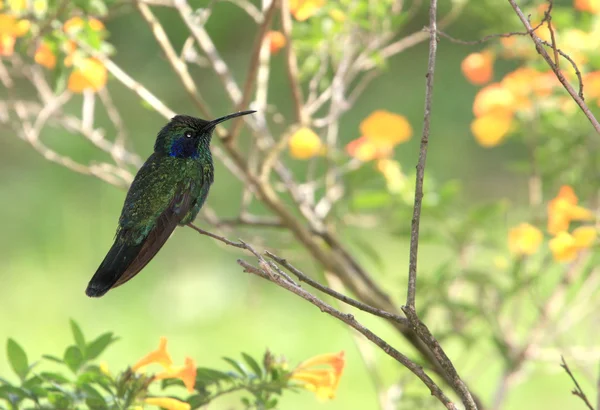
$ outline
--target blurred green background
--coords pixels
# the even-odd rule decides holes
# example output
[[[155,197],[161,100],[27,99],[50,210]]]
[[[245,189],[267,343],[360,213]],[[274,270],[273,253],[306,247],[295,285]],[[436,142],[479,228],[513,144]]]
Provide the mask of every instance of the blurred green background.
[[[104,355],[110,369],[117,370],[155,348],[161,335],[167,336],[175,362],[182,362],[185,355],[194,357],[199,365],[225,368],[221,356],[236,357],[242,350],[258,357],[267,348],[288,358],[292,365],[316,354],[346,350],[347,366],[336,400],[320,403],[309,393],[283,395],[281,409],[376,409],[378,403],[373,383],[348,328],[293,295],[242,271],[234,261],[242,255],[188,229],[179,229],[154,261],[133,281],[99,299],[87,299],[83,290],[111,244],[125,193],[97,179],[78,175],[45,160],[7,129],[2,129],[0,156],[0,218],[3,233],[0,237],[0,341],[13,336],[34,360],[44,353],[60,355],[70,339],[68,318],[76,319],[89,337],[111,330],[122,338]],[[481,149],[470,134],[471,106],[477,88],[469,85],[460,73],[460,61],[476,48],[440,41],[436,72],[432,130],[427,173],[440,180],[460,179],[469,200],[480,201],[507,196],[515,202],[525,201],[526,181],[508,171],[507,163],[525,157],[523,147],[510,141],[495,149]],[[416,132],[411,141],[399,147],[396,154],[405,169],[412,169],[416,162],[423,110],[427,44],[422,44],[391,59],[388,70],[373,82],[355,107],[344,116],[340,134],[345,142],[358,137],[358,123],[375,109],[385,109],[408,116]],[[133,10],[118,15],[107,23],[111,42],[119,51],[114,60],[180,113],[197,114],[155,44],[148,28]],[[254,35],[254,24],[235,6],[217,1],[207,27],[239,82],[243,80]],[[574,409],[570,386],[556,364],[551,372],[540,372],[512,390],[505,409]],[[125,120],[132,148],[144,158],[151,153],[154,137],[165,121],[142,106],[136,97],[113,81],[108,83],[119,107],[127,107]],[[398,301],[404,299],[408,244],[384,233],[384,228],[363,233],[381,253],[384,262],[380,274],[388,282],[391,295]],[[463,375],[488,403],[501,370],[497,364],[485,362],[485,351],[467,361]],[[208,204],[233,217],[238,209],[239,187],[220,165]],[[43,136],[56,149],[81,160],[102,159],[87,140],[53,130]],[[210,69],[192,70],[204,97],[218,116],[233,110]],[[292,113],[282,53],[273,59],[270,98],[286,115]],[[374,350],[378,368],[385,385],[412,376],[379,351]],[[178,48],[186,38],[184,28],[174,11],[156,10]],[[449,31],[459,38],[477,38],[485,21],[474,25],[468,11]],[[406,343],[382,321],[357,315],[393,345],[407,351]],[[421,273],[436,265],[436,247],[422,246]],[[237,402],[225,398],[211,405],[211,409],[229,408]],[[426,25],[425,13],[410,25],[414,31]],[[0,375],[9,372],[5,357],[0,353]],[[451,355],[462,359],[466,353],[449,346]],[[502,15],[510,20],[513,14],[506,3]],[[306,263],[301,266],[310,272],[315,267]],[[105,118],[99,117],[99,125],[108,124]]]

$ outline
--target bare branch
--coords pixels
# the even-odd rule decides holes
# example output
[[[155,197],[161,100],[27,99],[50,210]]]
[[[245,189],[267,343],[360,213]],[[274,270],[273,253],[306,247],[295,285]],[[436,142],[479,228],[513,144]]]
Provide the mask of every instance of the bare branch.
[[[430,18],[429,37],[430,35],[428,66],[426,77],[426,84],[424,116],[423,129],[418,162],[416,168],[416,180],[414,206],[412,220],[410,242],[410,254],[408,279],[407,300],[406,304],[410,308],[415,309],[416,284],[417,276],[417,266],[419,235],[419,228],[421,213],[423,190],[423,182],[426,163],[427,152],[430,130],[432,100],[434,76],[437,47],[437,0],[431,0],[429,18]]]
[[[589,410],[594,410],[594,409],[587,397],[581,388],[575,377],[572,373],[567,364],[563,356],[561,356],[561,366],[566,372],[569,376],[575,385],[575,389],[572,390],[572,394],[578,397],[585,403]]]
[[[590,122],[596,131],[596,132],[600,134],[600,124],[592,113],[582,97],[579,95],[564,76],[562,72],[549,55],[543,46],[544,45],[541,39],[535,34],[531,25],[528,19],[516,3],[515,0],[507,0],[510,4],[526,29],[535,44],[537,52],[541,55],[553,71],[560,82],[578,105]]]
[[[295,52],[292,45],[291,36],[292,23],[289,2],[289,0],[281,0],[282,4],[281,9],[281,18],[282,28],[286,41],[286,48],[285,46],[287,74],[291,87],[294,105],[296,121],[301,124],[304,124],[304,108],[302,92],[298,77],[298,66]]]

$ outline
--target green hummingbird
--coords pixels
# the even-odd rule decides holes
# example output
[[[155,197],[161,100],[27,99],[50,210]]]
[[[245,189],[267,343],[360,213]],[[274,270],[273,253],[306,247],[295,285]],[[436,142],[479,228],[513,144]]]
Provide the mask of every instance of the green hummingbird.
[[[137,173],[128,191],[119,221],[114,243],[87,286],[86,294],[91,297],[101,297],[109,290],[125,283],[142,270],[158,252],[178,225],[186,225],[194,220],[205,201],[214,178],[214,167],[210,147],[211,138],[216,125],[232,118],[254,113],[256,111],[241,111],[209,121],[185,115],[177,115],[161,129],[157,136],[153,152]]]

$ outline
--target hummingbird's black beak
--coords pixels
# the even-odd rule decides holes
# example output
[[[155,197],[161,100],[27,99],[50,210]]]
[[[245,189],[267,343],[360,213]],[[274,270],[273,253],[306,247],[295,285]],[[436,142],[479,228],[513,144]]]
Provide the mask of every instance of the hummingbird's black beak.
[[[230,114],[216,119],[211,121],[207,124],[205,128],[206,130],[214,128],[217,125],[223,122],[236,117],[252,114],[256,112],[255,110],[249,110],[247,111],[242,111]]]

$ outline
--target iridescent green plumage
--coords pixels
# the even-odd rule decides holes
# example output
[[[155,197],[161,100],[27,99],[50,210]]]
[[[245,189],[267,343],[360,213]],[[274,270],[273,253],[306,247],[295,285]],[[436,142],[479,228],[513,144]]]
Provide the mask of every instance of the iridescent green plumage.
[[[210,122],[193,117],[180,115],[174,117],[158,134],[153,153],[139,170],[128,192],[121,215],[114,244],[89,283],[85,294],[95,298],[104,295],[108,290],[124,283],[141,271],[160,249],[178,225],[184,225],[194,220],[206,199],[213,180],[214,170],[212,157],[210,151],[210,142],[213,130],[218,123],[237,116],[253,113],[255,111],[246,111],[229,115]]]

